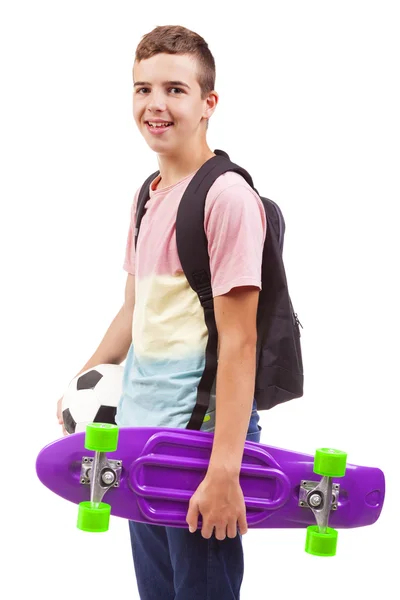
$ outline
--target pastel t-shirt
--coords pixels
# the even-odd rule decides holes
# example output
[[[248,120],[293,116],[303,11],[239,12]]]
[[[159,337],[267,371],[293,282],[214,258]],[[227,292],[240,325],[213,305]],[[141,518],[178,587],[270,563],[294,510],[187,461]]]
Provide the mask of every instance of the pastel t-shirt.
[[[156,189],[161,177],[156,177],[150,185],[150,198],[146,205],[146,212],[141,223],[136,252],[134,244],[136,206],[140,188],[136,191],[131,209],[131,217],[123,269],[135,276],[135,304],[132,327],[132,342],[125,363],[122,393],[116,416],[117,425],[125,427],[186,427],[196,403],[197,390],[205,365],[205,352],[208,336],[203,309],[196,294],[187,281],[180,263],[176,241],[176,218],[180,200],[196,171],[177,183],[163,189]],[[264,207],[259,197],[241,176],[233,171],[219,176],[208,192],[205,205],[204,229],[207,235],[213,297],[222,295],[239,286],[255,286],[261,290],[261,273],[262,255],[267,225]],[[202,427],[202,431],[213,431],[215,427],[215,381],[208,411]]]

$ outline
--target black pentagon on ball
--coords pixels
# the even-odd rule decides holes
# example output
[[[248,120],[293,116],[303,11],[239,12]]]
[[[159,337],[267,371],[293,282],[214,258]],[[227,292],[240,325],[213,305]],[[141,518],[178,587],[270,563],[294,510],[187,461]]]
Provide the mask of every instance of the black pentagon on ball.
[[[117,410],[117,408],[115,407],[102,405],[99,409],[93,422],[102,423],[115,424],[115,418]]]
[[[101,379],[102,379],[103,375],[94,369],[93,369],[88,372],[80,376],[77,381],[77,390],[93,389]]]
[[[64,426],[67,432],[71,434],[75,432],[76,424],[76,423],[71,414],[69,409],[68,408],[64,410],[63,410],[62,414],[63,418]]]

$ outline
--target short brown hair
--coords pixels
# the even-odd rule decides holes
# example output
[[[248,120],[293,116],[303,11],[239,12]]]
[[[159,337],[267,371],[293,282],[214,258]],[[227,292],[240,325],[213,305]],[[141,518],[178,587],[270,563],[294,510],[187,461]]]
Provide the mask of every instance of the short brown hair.
[[[208,45],[202,37],[196,33],[182,26],[158,26],[150,32],[143,36],[136,50],[135,61],[139,62],[160,53],[173,54],[186,54],[191,55],[196,58],[199,66],[197,74],[197,78],[201,91],[201,99],[204,100],[215,87],[215,79],[216,75],[215,62]]]

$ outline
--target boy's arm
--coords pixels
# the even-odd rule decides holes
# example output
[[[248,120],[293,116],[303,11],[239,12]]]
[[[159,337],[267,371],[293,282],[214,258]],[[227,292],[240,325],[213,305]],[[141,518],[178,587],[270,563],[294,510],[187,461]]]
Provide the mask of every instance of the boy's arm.
[[[253,286],[233,288],[229,293],[214,298],[214,309],[219,341],[219,353],[216,394],[216,422],[213,446],[208,471],[223,471],[234,476],[239,476],[244,448],[254,397],[256,365],[256,351],[257,337],[256,320],[259,295],[259,289]]]
[[[229,470],[237,473],[240,469],[245,440],[249,424],[254,397],[255,385],[257,335],[256,322],[259,294],[262,284],[262,258],[267,226],[265,209],[260,198],[250,187],[243,184],[239,175],[221,191],[211,195],[206,203],[205,224],[210,260],[211,281],[214,299],[214,311],[218,335],[219,347],[216,396],[216,421],[211,466],[223,465]]]
[[[128,272],[125,289],[125,298],[122,306],[110,325],[97,349],[91,357],[75,377],[87,370],[101,364],[120,364],[125,359],[130,347],[132,340],[132,323],[135,301],[135,276]],[[57,414],[58,422],[63,426],[62,409],[62,396],[57,403]],[[64,434],[67,433],[63,427]]]

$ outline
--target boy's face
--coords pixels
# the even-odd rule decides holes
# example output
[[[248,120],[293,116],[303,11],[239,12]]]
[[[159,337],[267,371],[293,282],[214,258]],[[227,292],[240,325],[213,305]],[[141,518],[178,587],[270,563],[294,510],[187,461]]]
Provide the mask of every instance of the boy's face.
[[[150,147],[159,154],[175,154],[182,150],[183,146],[191,146],[193,142],[205,143],[206,119],[210,117],[214,111],[218,100],[218,95],[212,91],[206,99],[201,100],[201,89],[196,77],[197,64],[196,59],[188,55],[171,55],[162,53],[142,61],[134,63],[133,76],[134,89],[133,94],[133,110],[134,118],[139,130]],[[174,123],[162,132],[157,134],[153,133],[148,123],[156,119]],[[169,81],[180,82],[172,84]]]

